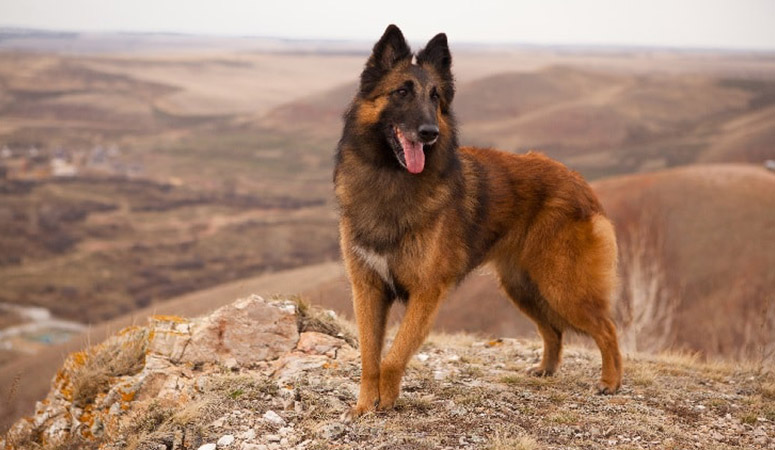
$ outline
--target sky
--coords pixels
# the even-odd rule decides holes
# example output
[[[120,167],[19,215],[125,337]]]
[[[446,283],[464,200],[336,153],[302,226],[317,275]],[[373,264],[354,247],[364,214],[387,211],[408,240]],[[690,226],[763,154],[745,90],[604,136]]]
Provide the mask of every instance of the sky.
[[[304,39],[377,40],[388,23],[397,23],[410,41],[424,41],[441,31],[446,32],[451,42],[468,43],[508,43],[566,45],[600,45],[727,49],[775,50],[775,0],[476,0],[472,1],[386,0],[379,2],[344,0],[333,2],[318,0],[138,0],[0,0],[0,26],[22,27],[74,31],[131,31],[274,37]]]

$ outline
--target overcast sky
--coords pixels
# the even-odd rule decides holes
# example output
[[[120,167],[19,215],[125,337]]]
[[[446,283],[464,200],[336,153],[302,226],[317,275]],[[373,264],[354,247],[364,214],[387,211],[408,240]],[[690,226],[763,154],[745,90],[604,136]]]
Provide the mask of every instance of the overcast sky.
[[[269,2],[249,0],[0,0],[0,26],[30,27],[63,30],[130,31],[154,31],[230,35],[249,35],[291,38],[307,38],[375,40],[389,23],[397,23],[411,41],[425,41],[441,30],[446,32],[452,42],[554,44],[588,44],[718,48],[775,49],[775,0],[515,0],[511,1],[479,0],[470,1],[386,0],[375,2],[348,0],[329,2],[318,0],[276,0]]]

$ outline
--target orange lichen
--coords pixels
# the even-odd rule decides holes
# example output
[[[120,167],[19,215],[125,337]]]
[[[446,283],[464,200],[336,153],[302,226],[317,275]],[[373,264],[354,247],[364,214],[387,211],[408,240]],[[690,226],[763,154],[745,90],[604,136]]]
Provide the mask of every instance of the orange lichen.
[[[121,390],[119,390],[119,394],[121,395],[121,400],[126,403],[132,402],[136,396],[136,392],[134,391],[124,392]]]
[[[503,340],[501,339],[497,339],[489,341],[485,344],[489,347],[493,347],[503,345]]]
[[[187,319],[179,316],[171,315],[155,315],[150,318],[151,321],[162,322],[184,323],[188,323],[190,321]]]
[[[129,326],[122,329],[118,332],[115,334],[118,336],[123,336],[127,334],[132,333],[136,331],[141,329],[141,327],[133,325],[134,326]]]

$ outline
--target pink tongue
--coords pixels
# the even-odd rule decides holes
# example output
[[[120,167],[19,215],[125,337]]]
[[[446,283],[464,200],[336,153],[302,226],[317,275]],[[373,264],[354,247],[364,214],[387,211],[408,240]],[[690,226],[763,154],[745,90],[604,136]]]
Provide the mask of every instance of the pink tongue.
[[[410,173],[417,174],[423,171],[424,168],[425,158],[423,150],[423,144],[420,142],[412,142],[401,135],[401,142],[404,152],[407,168]]]

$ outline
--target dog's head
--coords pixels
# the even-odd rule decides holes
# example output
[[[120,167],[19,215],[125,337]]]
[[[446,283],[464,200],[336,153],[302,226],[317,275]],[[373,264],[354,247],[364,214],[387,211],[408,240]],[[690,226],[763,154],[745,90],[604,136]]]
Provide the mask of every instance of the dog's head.
[[[394,25],[390,25],[375,45],[360,78],[358,118],[361,123],[376,126],[395,159],[392,163],[396,163],[415,175],[424,171],[426,164],[426,154],[439,145],[448,145],[454,131],[450,107],[454,94],[454,84],[451,72],[451,58],[446,35],[441,33],[432,38],[422,50],[414,57],[400,29]]]

